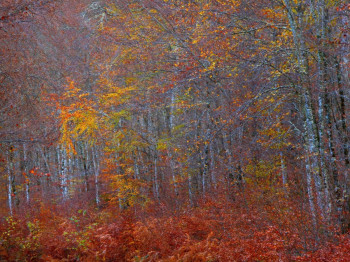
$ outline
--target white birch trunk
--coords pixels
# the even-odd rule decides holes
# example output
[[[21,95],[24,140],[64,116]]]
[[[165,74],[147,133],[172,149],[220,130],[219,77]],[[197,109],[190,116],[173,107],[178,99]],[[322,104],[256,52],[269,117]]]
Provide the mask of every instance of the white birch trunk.
[[[292,33],[296,50],[295,51],[298,63],[298,68],[301,80],[300,93],[301,105],[304,116],[304,126],[305,152],[307,156],[306,165],[307,181],[310,209],[316,227],[316,210],[314,204],[313,189],[312,180],[314,180],[317,194],[317,203],[323,212],[323,196],[321,180],[319,175],[318,156],[318,148],[316,138],[315,118],[312,110],[310,93],[309,95],[308,63],[306,59],[306,52],[307,50],[302,36],[295,20],[297,16],[300,24],[302,12],[295,15],[289,0],[283,0],[285,5],[289,21],[289,23]]]
[[[158,177],[158,162],[157,164],[158,158],[156,154],[154,157],[154,193],[155,197],[159,200],[159,186],[158,182],[159,184]]]
[[[25,179],[26,179],[25,184],[26,199],[27,205],[30,201],[29,184],[29,175],[28,168],[27,151],[27,147],[26,143],[23,143],[23,157],[24,163]]]
[[[12,202],[13,204],[12,195],[12,161],[10,160],[9,153],[8,151],[6,157],[7,163],[8,181],[8,204],[11,217],[13,214],[13,207]]]
[[[323,187],[322,183],[320,170],[318,164],[318,151],[314,125],[313,120],[313,116],[308,95],[305,93],[305,100],[304,109],[306,118],[305,122],[304,127],[306,134],[305,133],[306,143],[306,152],[308,159],[308,163],[310,170],[312,176],[314,180],[316,190],[317,202],[318,207],[321,209],[321,213],[324,214],[324,196]]]
[[[215,160],[214,143],[212,139],[210,142],[209,148],[210,154],[210,166],[211,182],[213,183],[213,187],[216,188],[216,184],[217,184],[216,180],[216,176],[215,171],[216,173]]]
[[[281,168],[281,172],[282,180],[283,188],[286,189],[287,187],[287,176],[286,172],[285,163],[283,155],[283,153],[281,150],[280,154]]]
[[[63,194],[63,198],[66,199],[68,198],[68,164],[66,150],[65,150],[61,153],[63,153],[63,163],[62,176]]]
[[[98,206],[100,204],[99,187],[99,178],[100,166],[98,152],[97,152],[95,147],[93,147],[92,158],[94,166],[94,170],[95,186],[95,201]]]
[[[67,158],[66,154],[65,149],[61,149],[59,145],[57,148],[57,157],[59,166],[58,167],[58,171],[59,179],[61,186],[63,200],[66,200],[68,196],[67,173]]]
[[[310,160],[308,154],[306,157],[306,171],[307,185],[307,189],[309,204],[310,209],[313,222],[314,225],[317,225],[317,221],[316,214],[314,197],[313,186],[312,173],[310,169]]]
[[[169,123],[170,135],[172,139],[172,133],[175,125],[174,124],[174,116],[175,106],[177,91],[177,87],[174,87],[171,91],[171,99],[170,110]],[[176,173],[175,175],[176,170],[175,166],[176,166],[175,162],[173,158],[172,148],[168,149],[168,153],[170,164],[170,165],[172,180],[174,186],[174,190],[176,197],[178,194],[178,187],[176,179]]]

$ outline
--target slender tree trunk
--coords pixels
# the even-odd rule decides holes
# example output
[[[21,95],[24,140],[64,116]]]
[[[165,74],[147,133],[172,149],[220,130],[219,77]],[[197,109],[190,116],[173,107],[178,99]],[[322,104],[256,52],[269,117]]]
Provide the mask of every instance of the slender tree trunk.
[[[172,90],[171,88],[170,114],[169,119],[169,129],[170,139],[172,142],[173,138],[173,132],[175,124],[174,125],[175,105],[177,92],[177,88],[175,86]],[[176,173],[175,175],[176,170],[175,168],[176,164],[174,158],[172,150],[172,148],[168,148],[168,146],[167,145],[168,150],[167,150],[169,158],[172,180],[174,186],[174,190],[176,197],[178,194],[178,187],[176,179]]]
[[[68,196],[67,174],[67,158],[66,154],[65,149],[61,149],[61,147],[59,146],[57,146],[57,151],[58,167],[58,171],[59,179],[61,186],[63,200],[66,200]]]
[[[99,176],[100,168],[99,157],[98,152],[95,147],[93,147],[92,152],[92,158],[94,167],[94,171],[95,189],[95,201],[98,206],[100,204],[99,187]]]
[[[285,162],[284,158],[283,153],[284,152],[280,151],[280,156],[281,168],[282,184],[284,189],[288,188],[287,187],[287,175],[286,171]]]
[[[83,149],[85,152],[85,157],[84,168],[85,176],[85,180],[87,184],[86,188],[87,188],[88,191],[90,189],[89,174],[91,168],[90,167],[90,160],[89,147],[88,143],[85,143],[85,147]]]
[[[26,143],[23,143],[23,161],[25,177],[25,184],[26,190],[25,188],[26,195],[26,199],[27,205],[30,201],[29,182],[29,177],[28,166],[27,151],[27,147]]]
[[[303,18],[302,7],[303,9],[301,1],[298,8],[299,10],[295,16],[289,0],[284,0],[285,5],[294,41],[295,49],[295,53],[297,58],[299,75],[300,77],[300,102],[304,120],[304,132],[305,152],[307,155],[306,161],[307,181],[310,209],[315,224],[316,222],[316,210],[314,204],[312,185],[312,180],[314,180],[317,197],[317,203],[323,215],[324,213],[324,194],[322,185],[322,181],[320,173],[320,168],[318,159],[319,155],[317,139],[318,133],[312,105],[312,100],[310,94],[310,88],[309,67],[307,59],[307,51],[300,26]]]
[[[208,178],[207,177],[209,173],[210,164],[209,159],[210,159],[209,152],[210,154],[209,149],[211,141],[211,131],[209,125],[210,118],[209,111],[210,106],[208,101],[207,106],[207,108],[205,114],[205,120],[203,121],[204,143],[203,150],[201,156],[202,154],[202,188],[203,196],[204,196],[206,192],[207,182]]]
[[[325,215],[329,221],[332,208],[332,202],[330,194],[330,182],[329,171],[326,165],[327,153],[325,144],[326,136],[325,132],[326,128],[326,124],[325,123],[326,117],[324,113],[325,107],[325,100],[328,92],[327,87],[329,77],[327,72],[328,68],[327,57],[325,52],[326,48],[327,35],[326,31],[328,20],[328,11],[326,7],[325,1],[322,0],[318,2],[318,26],[317,25],[318,33],[317,31],[318,36],[321,41],[320,49],[318,51],[318,68],[319,72],[318,79],[320,90],[318,100],[318,115],[319,129],[318,127],[319,135],[319,145],[320,163],[324,187],[325,200]]]
[[[308,154],[306,156],[306,175],[307,189],[309,205],[314,226],[315,225],[317,225],[317,221],[315,204],[313,186],[313,175],[311,169],[310,158]]]
[[[87,156],[85,148],[85,143],[83,142],[79,142],[80,146],[80,158],[79,156],[80,169],[82,173],[81,175],[84,182],[84,192],[88,192],[89,190],[89,183],[88,179],[89,179],[88,175],[87,162]]]
[[[223,134],[223,142],[226,155],[228,160],[227,167],[228,174],[227,175],[227,184],[230,195],[232,193],[231,191],[233,190],[232,185],[234,182],[236,178],[235,177],[235,172],[233,159],[231,150],[229,142],[230,141],[229,138],[228,134],[224,131]],[[233,198],[233,193],[232,196]]]
[[[6,160],[7,164],[8,180],[8,204],[11,217],[13,214],[13,202],[12,198],[13,192],[12,193],[13,176],[12,171],[13,173],[13,166],[11,154],[12,154],[11,149],[11,148],[7,151]]]
[[[154,176],[153,180],[154,186],[154,195],[157,200],[161,199],[160,198],[159,191],[159,187],[158,170],[158,156],[156,152],[154,154]]]
[[[216,172],[215,159],[214,142],[215,141],[211,140],[209,145],[210,157],[210,166],[211,182],[213,187],[216,188],[217,183],[216,178]]]

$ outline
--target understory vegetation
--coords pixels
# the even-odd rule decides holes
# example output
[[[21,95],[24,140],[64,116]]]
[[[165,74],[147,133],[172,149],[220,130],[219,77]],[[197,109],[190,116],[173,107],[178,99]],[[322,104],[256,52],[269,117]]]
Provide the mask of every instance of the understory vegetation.
[[[350,261],[350,44],[350,3],[346,0],[0,0],[0,261],[185,261],[190,262],[203,261]]]

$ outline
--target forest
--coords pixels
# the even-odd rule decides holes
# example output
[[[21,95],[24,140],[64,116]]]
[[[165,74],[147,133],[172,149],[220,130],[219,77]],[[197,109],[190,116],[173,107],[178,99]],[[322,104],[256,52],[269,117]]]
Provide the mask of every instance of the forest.
[[[0,0],[0,261],[117,261],[148,262],[311,261],[350,261],[350,3],[346,0]]]

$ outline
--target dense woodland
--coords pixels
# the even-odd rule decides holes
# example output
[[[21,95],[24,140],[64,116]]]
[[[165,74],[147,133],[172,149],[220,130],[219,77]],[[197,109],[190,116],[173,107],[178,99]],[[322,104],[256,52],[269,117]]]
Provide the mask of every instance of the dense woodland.
[[[349,261],[350,239],[350,3],[345,0],[15,0],[0,1],[0,261],[293,261]]]

